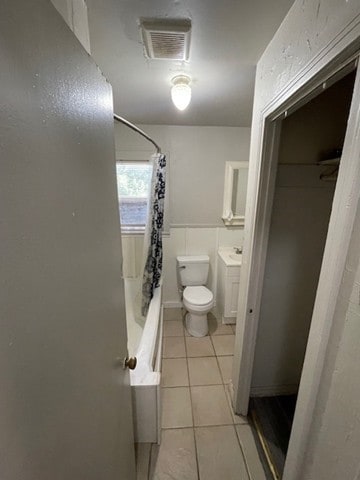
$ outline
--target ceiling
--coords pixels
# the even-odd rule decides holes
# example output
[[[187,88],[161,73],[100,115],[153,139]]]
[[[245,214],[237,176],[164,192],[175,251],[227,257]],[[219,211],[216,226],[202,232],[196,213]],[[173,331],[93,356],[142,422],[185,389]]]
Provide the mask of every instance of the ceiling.
[[[143,124],[237,126],[250,127],[256,63],[295,0],[87,0],[88,7],[91,49],[93,57],[113,87],[115,112],[133,122]],[[140,18],[190,18],[192,23],[190,57],[188,62],[161,60],[150,60],[145,57],[139,26]],[[187,73],[192,79],[192,100],[190,106],[182,113],[173,106],[170,98],[171,78],[180,73]]]

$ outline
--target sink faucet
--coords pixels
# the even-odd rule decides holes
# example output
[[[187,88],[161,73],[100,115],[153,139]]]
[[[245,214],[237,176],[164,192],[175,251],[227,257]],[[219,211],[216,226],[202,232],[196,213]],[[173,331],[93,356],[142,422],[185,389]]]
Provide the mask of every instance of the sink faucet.
[[[233,247],[235,251],[236,254],[242,254],[242,247]]]

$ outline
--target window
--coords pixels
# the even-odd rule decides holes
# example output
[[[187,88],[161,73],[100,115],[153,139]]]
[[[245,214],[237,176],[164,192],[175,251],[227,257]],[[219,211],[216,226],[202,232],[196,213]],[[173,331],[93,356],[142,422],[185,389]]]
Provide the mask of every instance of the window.
[[[135,162],[131,163],[121,162],[117,162],[116,166],[119,208],[122,233],[140,233],[144,232],[147,216],[147,211],[152,171],[152,165],[148,162]]]

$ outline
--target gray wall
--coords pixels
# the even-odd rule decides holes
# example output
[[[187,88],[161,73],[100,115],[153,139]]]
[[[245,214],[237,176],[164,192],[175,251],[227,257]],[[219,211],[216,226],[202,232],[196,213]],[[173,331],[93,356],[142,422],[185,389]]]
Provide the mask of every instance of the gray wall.
[[[281,139],[279,149],[279,164],[270,231],[266,265],[252,383],[252,394],[280,391],[296,391],[299,384],[308,336],[330,216],[335,185],[320,180],[320,174],[329,171],[329,167],[316,166],[317,162],[325,157],[331,150],[342,147],[345,135],[355,76],[352,72],[285,119],[282,124]]]
[[[132,459],[131,450],[120,444],[119,429],[125,429],[122,414],[129,423],[131,418],[129,388],[125,389],[112,369],[114,359],[121,354],[120,347],[126,343],[123,289],[119,273],[121,258],[115,172],[111,87],[48,0],[4,0],[0,6],[1,109],[0,114],[0,285],[0,379],[0,476],[2,480],[90,480],[126,478]],[[123,451],[128,460],[123,470],[116,451]]]
[[[252,383],[252,394],[270,394],[282,392],[296,392],[300,379],[320,270],[331,210],[334,189],[334,185],[318,180],[322,167],[306,165],[299,166],[287,165],[279,165],[270,231],[259,323]]]
[[[290,441],[288,469],[284,471],[288,480],[333,480],[358,478],[360,469],[359,458],[360,428],[359,418],[360,414],[360,382],[358,372],[360,361],[360,309],[359,305],[360,291],[360,273],[359,269],[360,247],[360,210],[358,209],[350,248],[342,281],[340,296],[328,345],[327,344],[327,329],[317,324],[310,334],[306,356],[307,370],[303,372],[295,421],[297,430]],[[248,198],[256,198],[258,174],[260,170],[262,113],[270,108],[281,97],[291,95],[348,47],[359,47],[360,31],[360,3],[343,0],[295,0],[294,4],[257,65],[257,69],[253,116],[248,191]],[[254,224],[256,203],[248,201],[247,208],[248,218],[245,227],[244,252],[250,251],[251,234]],[[313,364],[321,365],[325,344],[328,352],[323,372],[314,372]],[[351,120],[352,130],[357,126],[358,102]],[[245,263],[242,269],[242,278],[248,280],[249,268]],[[351,206],[359,202],[359,197],[348,199]],[[319,382],[320,394],[314,398],[314,391]],[[245,284],[241,291],[240,301],[245,298]],[[359,152],[359,140],[356,141],[353,152]],[[301,441],[303,432],[307,437],[305,446]],[[314,415],[308,415],[314,404],[316,408]],[[345,177],[352,174],[348,171],[344,171]]]
[[[342,147],[346,131],[347,119],[352,97],[355,73],[352,72],[317,96],[283,121],[279,154],[279,164],[314,164],[327,157],[330,151]]]

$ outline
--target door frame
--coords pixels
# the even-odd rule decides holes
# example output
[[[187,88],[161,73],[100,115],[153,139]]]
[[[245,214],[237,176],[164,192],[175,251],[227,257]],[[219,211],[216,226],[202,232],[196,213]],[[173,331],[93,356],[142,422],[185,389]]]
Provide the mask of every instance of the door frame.
[[[339,42],[322,51],[318,58],[310,65],[260,112],[258,129],[256,133],[252,132],[252,145],[257,153],[256,164],[250,166],[248,189],[243,264],[241,274],[233,375],[235,412],[247,416],[250,392],[263,283],[278,160],[278,147],[281,130],[281,120],[289,113],[295,110],[322,91],[323,85],[335,82],[355,65],[357,70],[346,135],[324,253],[300,385],[298,398],[283,479],[297,479],[302,470],[311,425],[332,326],[336,319],[335,314],[359,199],[360,181],[360,75],[357,63],[360,49],[360,37],[356,36],[346,45],[346,32],[344,32],[343,45]]]

